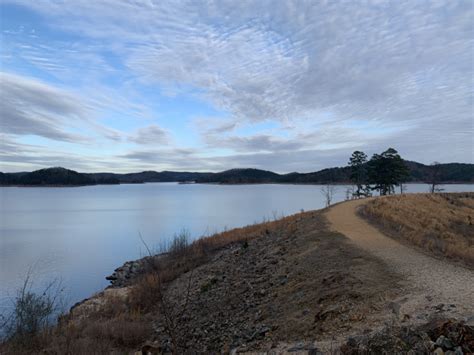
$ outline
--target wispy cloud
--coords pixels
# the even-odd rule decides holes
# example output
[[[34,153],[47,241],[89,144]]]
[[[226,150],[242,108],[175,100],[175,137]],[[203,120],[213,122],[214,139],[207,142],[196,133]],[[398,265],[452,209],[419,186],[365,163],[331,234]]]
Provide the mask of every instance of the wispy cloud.
[[[36,80],[29,79],[21,76],[4,73],[0,73],[0,86],[1,90],[0,111],[2,128],[2,132],[11,134],[22,135],[30,134],[52,139],[73,142],[79,142],[87,140],[86,137],[70,132],[64,131],[65,121],[70,121],[79,120],[87,114],[82,105],[79,104],[76,98],[68,93]]]
[[[25,47],[15,52],[36,67],[54,73],[63,80],[79,80],[81,75],[93,82],[86,91],[96,100],[92,110],[101,111],[100,102],[107,111],[123,104],[126,120],[142,119],[149,120],[171,96],[178,102],[183,98],[204,101],[216,111],[209,114],[220,118],[195,120],[194,129],[202,139],[202,146],[192,146],[194,160],[208,167],[217,167],[223,148],[228,155],[227,164],[261,163],[263,168],[280,163],[279,171],[307,170],[309,161],[333,159],[336,164],[339,155],[326,153],[343,150],[347,156],[353,148],[395,146],[409,158],[428,162],[441,155],[447,160],[473,161],[473,88],[474,9],[470,0],[425,2],[406,0],[393,2],[365,1],[352,2],[320,1],[144,1],[76,1],[66,4],[45,0],[40,2],[14,1],[48,18],[50,28],[74,36],[74,42],[62,41],[49,55],[35,43],[22,43]],[[128,151],[120,156],[146,164],[167,164],[171,167],[190,166],[182,147],[173,147],[169,137],[184,135],[178,123],[173,133],[148,123],[103,125],[104,135],[143,145],[157,144],[166,145],[173,159],[161,158],[161,150],[144,152]],[[9,91],[12,104],[8,104],[7,133],[17,134],[26,132],[66,140],[72,132],[65,132],[51,107],[33,101],[27,105],[42,115],[32,115],[16,104],[21,96]],[[80,64],[72,76],[62,71],[71,71],[72,58],[77,55]],[[260,129],[258,124],[273,122],[279,129]],[[60,114],[71,118],[81,114],[68,108]],[[55,90],[55,96],[65,98]]]
[[[135,132],[129,136],[129,140],[137,144],[144,145],[167,145],[170,141],[169,133],[157,125],[153,124],[146,127],[141,127]]]

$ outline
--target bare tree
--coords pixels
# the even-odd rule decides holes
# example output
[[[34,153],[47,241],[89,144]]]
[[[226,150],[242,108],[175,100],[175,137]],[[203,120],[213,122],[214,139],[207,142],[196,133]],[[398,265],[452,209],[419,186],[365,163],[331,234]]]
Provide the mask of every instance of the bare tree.
[[[441,166],[439,162],[435,161],[430,166],[429,178],[427,182],[429,185],[429,191],[430,193],[434,193],[443,191],[444,190],[439,187],[441,180]]]
[[[401,182],[399,185],[400,190],[400,194],[402,194],[406,192],[406,184],[405,184]]]
[[[353,198],[354,192],[354,187],[352,186],[348,188],[345,191],[345,200],[347,201]]]
[[[336,187],[334,185],[326,184],[327,185],[323,185],[320,190],[321,194],[324,196],[326,207],[328,207],[331,205],[333,198],[334,195],[336,191]]]

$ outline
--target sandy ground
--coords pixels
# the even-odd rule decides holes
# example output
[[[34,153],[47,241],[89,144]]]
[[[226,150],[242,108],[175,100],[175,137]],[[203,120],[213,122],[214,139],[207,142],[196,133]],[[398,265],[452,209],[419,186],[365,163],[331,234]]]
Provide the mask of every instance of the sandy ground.
[[[356,245],[384,261],[392,271],[400,273],[406,281],[404,285],[405,296],[399,299],[394,306],[397,312],[414,316],[421,319],[427,310],[437,307],[454,316],[467,317],[474,315],[474,271],[453,264],[448,261],[433,258],[407,246],[401,244],[383,234],[356,214],[356,209],[366,201],[363,200],[355,200],[335,205],[325,214],[329,221],[331,229],[345,235]]]

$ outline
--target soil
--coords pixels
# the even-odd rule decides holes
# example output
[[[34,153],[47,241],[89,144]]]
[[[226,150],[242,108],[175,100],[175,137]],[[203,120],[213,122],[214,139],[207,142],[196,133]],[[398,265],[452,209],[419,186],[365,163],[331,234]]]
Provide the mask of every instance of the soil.
[[[384,263],[350,243],[342,234],[330,231],[321,212],[308,212],[289,220],[288,224],[282,229],[244,244],[235,245],[220,252],[212,261],[181,277],[172,284],[169,290],[170,298],[178,304],[175,308],[183,307],[187,286],[191,285],[189,301],[178,332],[184,348],[204,352],[219,352],[224,349],[240,352],[253,350],[288,349],[310,350],[327,348],[336,344],[349,334],[372,331],[372,327],[392,318],[391,301],[400,295],[401,278],[397,273],[388,269]],[[165,351],[170,340],[164,329],[164,322],[157,320],[156,346]]]

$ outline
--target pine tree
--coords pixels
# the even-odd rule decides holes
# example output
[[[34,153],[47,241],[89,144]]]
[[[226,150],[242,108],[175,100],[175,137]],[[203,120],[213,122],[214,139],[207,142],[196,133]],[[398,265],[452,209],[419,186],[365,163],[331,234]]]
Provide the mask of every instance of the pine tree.
[[[404,181],[408,177],[409,173],[408,169],[403,160],[395,149],[390,148],[380,154],[374,154],[368,164],[368,170],[369,182],[375,185],[372,189],[379,191],[380,195],[387,195],[395,193],[395,186],[397,186]]]
[[[364,189],[364,186],[367,182],[367,156],[364,152],[360,151],[354,151],[352,155],[348,164],[351,168],[351,172],[350,179],[357,187],[355,194],[358,198],[362,196],[366,195],[366,189]]]

